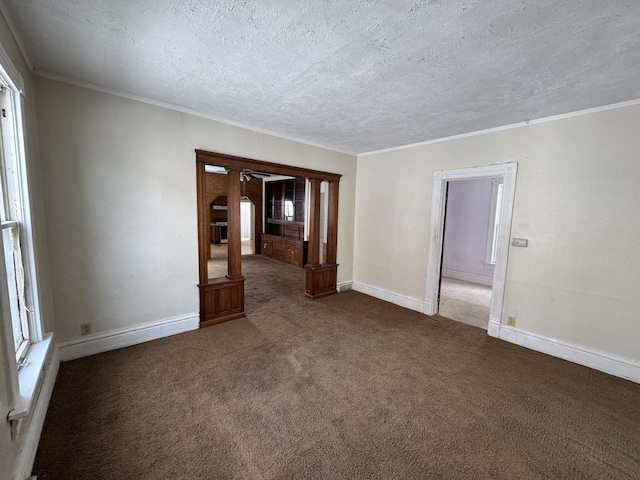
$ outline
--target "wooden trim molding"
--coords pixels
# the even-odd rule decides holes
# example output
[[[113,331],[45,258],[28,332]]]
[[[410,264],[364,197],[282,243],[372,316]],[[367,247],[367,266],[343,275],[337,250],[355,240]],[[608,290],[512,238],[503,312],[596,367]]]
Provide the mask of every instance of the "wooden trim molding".
[[[208,277],[208,264],[209,240],[207,232],[209,221],[209,215],[208,206],[206,200],[206,195],[205,178],[206,180],[205,164],[196,162],[197,203],[198,235],[198,242],[199,248],[198,252],[199,258],[199,284],[203,284],[207,283]]]
[[[337,264],[337,251],[338,221],[337,217],[338,213],[339,198],[339,182],[329,182],[328,203],[327,248],[327,258],[325,259],[325,263],[332,264]]]
[[[338,189],[341,175],[333,173],[274,163],[201,150],[196,150],[196,169],[198,236],[200,309],[200,328],[244,316],[244,279],[241,264],[240,211],[241,173],[244,168],[258,172],[305,178],[309,179],[311,186],[311,203],[309,244],[309,257],[305,281],[305,294],[313,299],[332,294],[337,292],[337,253]],[[206,165],[226,167],[228,176],[227,208],[228,226],[228,268],[226,277],[208,279],[209,243],[208,235],[210,219],[209,206],[206,202]],[[320,265],[320,186],[322,181],[329,182],[328,234],[327,257],[324,264]]]
[[[280,164],[219,153],[196,149],[196,161],[205,164],[226,167],[233,167],[241,169],[249,169],[261,172],[294,177],[315,178],[328,181],[340,181],[341,174],[326,172],[299,167]]]
[[[227,175],[228,184],[227,197],[228,247],[228,269],[227,278],[232,279],[242,278],[241,257],[241,214],[240,210],[241,194],[241,183],[240,179],[241,169],[236,167],[229,167]]]
[[[305,282],[305,295],[313,300],[337,293],[337,264],[329,264],[315,265],[307,264],[305,268],[306,269]]]
[[[308,265],[317,266],[320,264],[320,213],[321,206],[320,202],[321,194],[321,180],[313,178],[309,179],[310,191],[309,224],[308,247]]]
[[[245,316],[244,309],[244,277],[240,277],[234,279],[222,278],[214,279],[203,285],[199,285],[200,291],[200,328],[205,327],[220,323]]]

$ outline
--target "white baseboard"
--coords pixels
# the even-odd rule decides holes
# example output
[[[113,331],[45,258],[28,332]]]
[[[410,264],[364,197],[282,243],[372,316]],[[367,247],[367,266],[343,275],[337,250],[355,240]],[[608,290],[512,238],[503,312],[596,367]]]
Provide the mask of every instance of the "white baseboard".
[[[560,358],[622,378],[635,382],[640,384],[640,362],[635,360],[600,351],[583,346],[573,344],[534,333],[511,326],[500,325],[498,337],[503,340],[534,350]]]
[[[158,321],[138,325],[131,327],[102,332],[58,344],[58,348],[61,361],[67,361],[141,343],[156,339],[197,329],[199,325],[199,316],[197,312]]]
[[[353,288],[353,281],[347,281],[345,282],[341,282],[337,283],[337,291],[340,293],[346,291],[352,290]]]
[[[635,382],[640,384],[640,361],[626,358],[545,336],[500,323],[499,319],[491,318],[488,327],[488,335],[534,350],[622,378]],[[423,313],[428,315],[432,307],[430,303],[385,290],[380,288],[354,281],[353,290],[378,298],[403,307]]]
[[[426,315],[432,316],[436,314],[437,314],[437,305],[432,305],[432,303],[428,301],[424,301],[423,304],[423,313]]]
[[[493,276],[485,276],[474,274],[457,271],[443,268],[442,271],[442,276],[468,282],[489,286],[492,286],[493,282]]]
[[[43,426],[59,368],[60,361],[58,351],[55,345],[52,349],[51,357],[47,364],[45,376],[36,402],[21,449],[18,455],[14,478],[17,480],[23,480],[30,477],[40,439]]]
[[[381,299],[405,308],[424,313],[426,307],[431,308],[424,301],[399,294],[359,282],[355,281],[353,283],[353,290],[365,294]]]
[[[487,334],[492,337],[499,338],[499,333],[501,328],[500,319],[490,318],[489,321],[487,330]]]

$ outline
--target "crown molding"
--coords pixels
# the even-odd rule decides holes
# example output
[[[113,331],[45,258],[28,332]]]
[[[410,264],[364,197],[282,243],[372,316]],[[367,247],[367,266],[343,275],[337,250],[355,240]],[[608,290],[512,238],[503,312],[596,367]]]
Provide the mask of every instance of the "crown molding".
[[[19,34],[8,8],[4,0],[0,0],[0,14],[4,19],[12,35],[20,53],[27,67],[32,74],[34,71],[34,67],[28,55],[20,34]]]
[[[357,154],[345,151],[319,144],[295,137],[282,134],[272,131],[225,119],[191,109],[141,96],[124,92],[114,89],[79,80],[74,79],[70,77],[36,69],[32,73],[36,76],[53,80],[96,91],[163,108],[229,125],[262,134],[325,150],[355,157]]]
[[[580,116],[633,106],[640,105],[640,99],[628,101],[586,109],[573,112],[540,118],[493,128],[480,130],[426,141],[372,151],[357,154],[358,158],[365,156],[396,151],[459,139],[503,131],[518,128],[550,122]]]

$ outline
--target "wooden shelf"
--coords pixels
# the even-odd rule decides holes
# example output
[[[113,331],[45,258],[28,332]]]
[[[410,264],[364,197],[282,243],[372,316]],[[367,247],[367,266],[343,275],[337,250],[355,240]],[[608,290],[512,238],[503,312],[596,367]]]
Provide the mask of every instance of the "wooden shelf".
[[[272,224],[283,225],[287,225],[304,226],[304,222],[289,221],[281,220],[268,219],[267,218],[266,223]]]
[[[303,177],[294,179],[270,182],[265,182],[265,193],[266,217],[265,234],[283,237],[298,240],[304,240],[305,199],[306,189],[306,181]]]

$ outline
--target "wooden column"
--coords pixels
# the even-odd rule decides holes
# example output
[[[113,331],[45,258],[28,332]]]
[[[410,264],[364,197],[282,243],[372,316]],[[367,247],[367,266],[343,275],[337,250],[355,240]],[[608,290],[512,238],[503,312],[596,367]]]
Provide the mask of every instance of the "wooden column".
[[[196,168],[199,256],[200,327],[205,327],[244,316],[244,279],[241,272],[240,229],[240,169],[229,172],[229,208],[228,212],[229,238],[229,264],[227,278],[208,279],[208,263],[210,247],[210,240],[208,230],[210,230],[210,206],[206,200],[205,169],[205,162],[197,161]]]
[[[336,286],[337,265],[328,263],[320,264],[319,248],[321,247],[320,242],[320,206],[321,179],[310,179],[311,186],[308,249],[308,262],[306,266],[305,285],[305,295],[310,298],[314,299],[337,293]],[[337,220],[337,211],[331,212],[331,203],[330,206],[329,221],[333,220]],[[334,232],[330,231],[328,239],[330,243]],[[328,252],[327,256],[330,257],[329,248],[327,244]],[[335,252],[335,243],[332,251]]]
[[[209,210],[208,205],[206,205],[206,189],[205,184],[206,178],[205,167],[205,163],[196,162],[197,204],[198,226],[199,260],[199,285],[206,284],[208,280],[208,260],[210,247],[207,243],[209,242],[209,236],[206,231],[210,229]]]
[[[320,200],[321,196],[321,179],[313,179],[309,179],[310,185],[310,207],[308,245],[308,260],[307,265],[312,266],[320,266],[320,212],[321,204]]]
[[[228,168],[228,176],[227,211],[228,233],[228,269],[227,278],[232,279],[237,279],[242,277],[241,257],[241,214],[240,210],[241,184],[240,180],[241,170],[236,168]]]
[[[330,264],[337,264],[337,242],[338,220],[338,204],[339,182],[335,181],[330,181],[329,184],[328,203],[327,236],[327,258],[325,259],[325,263]]]

